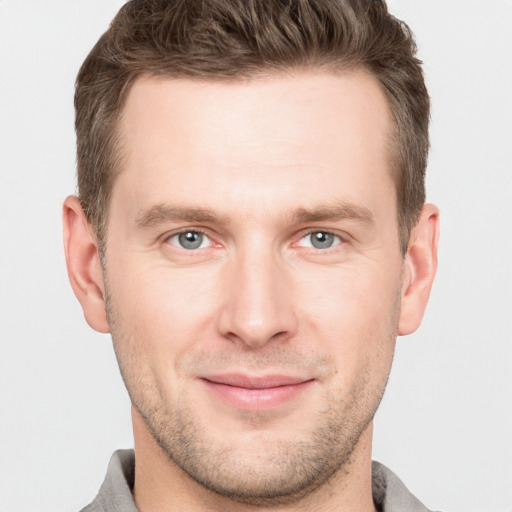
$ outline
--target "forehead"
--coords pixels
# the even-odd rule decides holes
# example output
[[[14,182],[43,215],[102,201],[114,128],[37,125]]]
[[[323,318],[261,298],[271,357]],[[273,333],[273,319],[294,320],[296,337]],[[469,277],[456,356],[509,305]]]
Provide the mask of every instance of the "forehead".
[[[381,183],[394,196],[389,170],[389,143],[392,126],[387,100],[376,80],[363,71],[352,71],[338,74],[311,72],[296,72],[285,75],[266,76],[244,81],[207,81],[146,77],[137,80],[129,93],[119,127],[124,165],[114,191],[121,186],[135,202],[144,201],[143,207],[164,202],[194,198],[206,201],[217,199],[218,205],[234,205],[238,189],[241,201],[256,200],[263,206],[266,199],[273,201],[279,195],[283,202],[301,199],[304,203],[328,199],[329,189],[336,183],[337,190],[350,196],[363,192],[371,202],[371,183],[375,184],[373,194],[378,200],[378,187]]]

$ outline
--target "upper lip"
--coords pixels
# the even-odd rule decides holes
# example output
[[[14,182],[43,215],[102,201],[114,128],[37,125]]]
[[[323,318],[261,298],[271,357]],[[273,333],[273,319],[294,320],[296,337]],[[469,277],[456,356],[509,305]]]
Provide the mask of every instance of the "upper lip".
[[[213,383],[226,385],[236,387],[251,389],[264,389],[282,386],[295,385],[303,383],[313,379],[295,376],[277,375],[252,376],[241,374],[220,374],[218,375],[210,375],[200,377],[203,379]]]

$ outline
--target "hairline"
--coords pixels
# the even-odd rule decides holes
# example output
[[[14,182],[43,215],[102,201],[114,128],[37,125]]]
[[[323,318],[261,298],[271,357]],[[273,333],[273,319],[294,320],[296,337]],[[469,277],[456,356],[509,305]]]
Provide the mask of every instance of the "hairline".
[[[88,219],[92,224],[101,256],[105,253],[110,213],[111,199],[115,185],[125,163],[125,146],[121,133],[126,106],[131,90],[136,83],[144,79],[159,80],[184,80],[194,82],[236,84],[245,82],[249,84],[254,81],[272,78],[288,77],[298,74],[310,73],[319,74],[342,75],[361,72],[370,77],[378,86],[385,98],[390,124],[390,132],[386,138],[386,150],[388,154],[389,173],[394,185],[396,217],[401,255],[405,255],[411,226],[405,225],[405,221],[402,217],[399,193],[400,181],[400,167],[406,164],[400,162],[402,155],[402,146],[400,125],[388,92],[379,79],[365,63],[328,59],[321,59],[317,62],[313,61],[302,65],[268,65],[238,75],[226,76],[219,74],[200,75],[191,73],[161,72],[144,71],[133,75],[125,83],[121,93],[121,101],[119,109],[112,115],[110,122],[113,128],[112,136],[107,146],[109,171],[107,183],[108,187],[96,226],[93,219]]]

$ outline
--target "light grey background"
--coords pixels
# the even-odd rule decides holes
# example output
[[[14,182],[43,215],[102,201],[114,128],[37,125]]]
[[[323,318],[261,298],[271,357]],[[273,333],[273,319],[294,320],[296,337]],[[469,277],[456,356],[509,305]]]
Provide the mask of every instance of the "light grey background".
[[[512,0],[389,0],[390,10],[408,22],[415,32],[433,100],[432,147],[428,178],[428,195],[442,210],[442,232],[439,273],[423,326],[416,334],[399,340],[395,364],[386,397],[377,416],[374,456],[392,468],[429,507],[454,512],[508,512],[512,510],[512,63]],[[122,3],[118,0],[0,0],[0,219],[1,239],[0,262],[0,511],[5,512],[54,512],[75,511],[91,500],[100,486],[111,451],[132,445],[129,402],[120,379],[109,337],[89,330],[67,280],[62,251],[60,211],[63,198],[74,190],[73,84],[79,65]]]

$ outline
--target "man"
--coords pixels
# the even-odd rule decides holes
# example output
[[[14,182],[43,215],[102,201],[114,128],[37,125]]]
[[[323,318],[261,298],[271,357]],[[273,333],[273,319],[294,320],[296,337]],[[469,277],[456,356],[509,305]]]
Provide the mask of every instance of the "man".
[[[429,100],[410,30],[388,13],[384,2],[360,0],[187,0],[137,0],[126,3],[85,61],[79,73],[75,95],[79,196],[67,198],[64,205],[65,249],[70,280],[91,328],[111,333],[120,369],[131,399],[135,450],[114,453],[104,485],[87,511],[264,510],[426,511],[387,468],[371,461],[372,420],[388,379],[397,335],[411,334],[421,323],[437,265],[438,210],[425,202],[424,177],[428,147]]]

